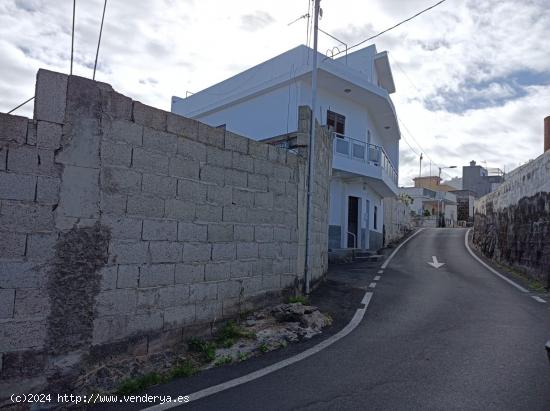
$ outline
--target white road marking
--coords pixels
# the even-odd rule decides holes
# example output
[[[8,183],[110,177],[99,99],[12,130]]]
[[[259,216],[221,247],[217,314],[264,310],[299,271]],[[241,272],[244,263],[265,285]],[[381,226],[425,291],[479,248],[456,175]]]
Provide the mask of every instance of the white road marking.
[[[379,275],[374,277],[374,281],[379,281],[381,277]]]
[[[488,265],[471,250],[468,243],[468,236],[471,228],[467,230],[465,237],[465,246],[468,251],[477,261],[494,274],[516,288],[521,292],[528,293],[529,291],[520,285],[498,272]]]
[[[425,229],[421,228],[409,237],[396,248],[390,255],[386,261],[382,264],[381,268],[384,269],[388,266],[389,263],[395,255],[400,249],[405,244],[419,233]]]
[[[380,270],[376,273],[380,274],[383,274],[383,270]]]
[[[189,395],[190,401],[194,401],[246,383],[257,379],[293,364],[317,353],[338,341],[346,336],[356,328],[362,320],[365,314],[374,292],[366,292],[362,300],[363,308],[357,309],[352,319],[342,330],[316,345],[296,355],[251,373],[196,392]],[[181,406],[183,403],[176,402],[172,403],[164,403],[142,409],[144,411],[159,411]],[[392,252],[381,268],[385,269],[389,263],[402,246],[425,228],[421,228],[402,243]]]
[[[438,260],[436,256],[432,256],[432,262],[428,262],[428,264],[437,269],[442,266],[446,264],[438,262]]]
[[[375,288],[377,284],[378,283],[372,282],[369,284],[369,288]]]
[[[532,298],[541,303],[546,303],[546,300],[545,300],[538,296],[532,296]]]

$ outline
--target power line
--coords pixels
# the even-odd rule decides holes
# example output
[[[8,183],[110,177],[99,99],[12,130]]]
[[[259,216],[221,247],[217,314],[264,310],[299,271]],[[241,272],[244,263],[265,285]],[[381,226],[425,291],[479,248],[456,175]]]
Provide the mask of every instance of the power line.
[[[29,102],[35,98],[35,95],[24,102],[20,104],[11,110],[6,113],[9,114],[10,114],[16,110]]]
[[[393,26],[390,27],[366,39],[359,42],[359,43],[355,44],[348,48],[348,51],[361,45],[373,39],[378,37],[387,32],[411,20],[432,9],[438,6],[447,0],[440,0],[440,1],[425,9],[424,9],[410,17],[406,19],[401,21]],[[341,52],[334,54],[332,57],[342,53],[342,50]]]
[[[104,0],[104,5],[102,17],[100,29],[98,43],[95,60],[93,74],[93,80],[95,80],[96,69],[97,65],[99,51],[101,40],[103,27],[104,21],[105,13],[107,2],[107,0]]]

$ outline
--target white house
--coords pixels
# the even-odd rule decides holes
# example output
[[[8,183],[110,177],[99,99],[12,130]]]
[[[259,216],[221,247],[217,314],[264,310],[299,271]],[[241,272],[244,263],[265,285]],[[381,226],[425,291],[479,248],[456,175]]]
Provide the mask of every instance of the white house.
[[[319,54],[317,120],[323,125],[329,126],[335,134],[334,143],[333,174],[331,185],[329,248],[365,248],[376,249],[382,246],[383,230],[383,198],[397,195],[400,132],[394,107],[389,95],[396,91],[387,52],[377,52],[375,46],[371,46],[336,59]],[[301,45],[230,78],[186,98],[172,97],[172,112],[199,120],[213,126],[225,126],[227,130],[258,140],[295,132],[298,128],[298,106],[311,104],[312,49]]]

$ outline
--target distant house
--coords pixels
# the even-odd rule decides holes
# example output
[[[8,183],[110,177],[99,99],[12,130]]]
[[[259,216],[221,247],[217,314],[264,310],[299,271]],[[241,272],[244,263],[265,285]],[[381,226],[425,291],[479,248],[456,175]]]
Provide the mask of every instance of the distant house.
[[[497,168],[487,168],[477,165],[475,161],[471,161],[469,166],[463,166],[462,189],[471,191],[475,194],[477,198],[481,197],[495,190],[504,180],[504,175],[503,171]]]
[[[380,248],[383,241],[383,198],[397,196],[400,132],[394,107],[390,97],[395,88],[387,52],[379,52],[374,45],[333,60],[319,53],[317,120],[334,133],[333,147],[334,153],[330,205],[329,247],[334,249],[345,248]],[[302,45],[295,48],[186,98],[173,97],[171,110],[175,113],[194,118],[213,126],[225,126],[227,130],[259,140],[292,133],[298,130],[298,107],[311,105],[312,49]]]

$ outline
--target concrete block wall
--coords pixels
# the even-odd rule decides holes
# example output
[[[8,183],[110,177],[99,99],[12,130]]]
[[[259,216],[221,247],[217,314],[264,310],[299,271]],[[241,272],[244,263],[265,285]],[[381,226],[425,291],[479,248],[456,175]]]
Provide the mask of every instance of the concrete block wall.
[[[37,76],[34,120],[2,114],[0,118],[0,327],[0,394],[47,387],[70,387],[81,372],[106,356],[151,353],[182,340],[195,327],[234,315],[243,310],[257,307],[299,285],[303,279],[306,160],[294,153],[144,105],[114,91],[110,85],[40,69]],[[331,153],[327,142],[321,142],[317,151],[318,188],[315,203],[315,276],[319,278],[327,266],[328,192]]]
[[[480,198],[475,205],[474,228],[474,244],[487,256],[521,271],[539,281],[545,286],[550,285],[550,152],[546,152],[531,162],[514,170],[507,175],[505,181],[494,191]]]

